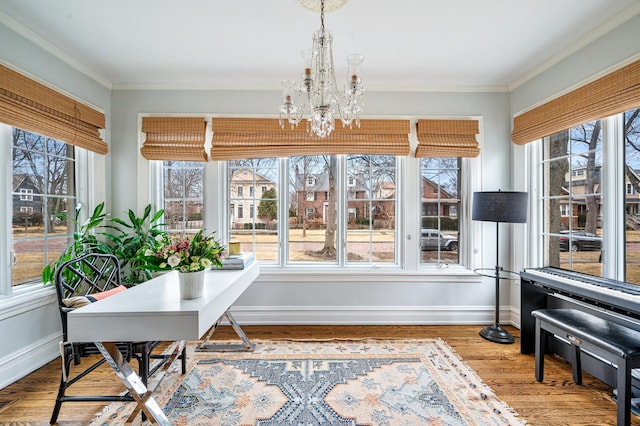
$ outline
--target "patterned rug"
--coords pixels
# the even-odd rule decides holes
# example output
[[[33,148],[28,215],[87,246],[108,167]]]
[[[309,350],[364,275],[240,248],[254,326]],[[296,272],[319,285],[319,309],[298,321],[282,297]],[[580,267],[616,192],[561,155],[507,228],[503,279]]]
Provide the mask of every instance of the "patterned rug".
[[[330,341],[326,342],[254,340],[256,351],[243,353],[195,352],[190,344],[188,373],[182,377],[177,361],[154,397],[174,425],[259,425],[263,426],[360,425],[412,426],[421,425],[524,425],[524,421],[496,396],[444,341],[437,339],[423,340],[397,340]],[[111,403],[90,423],[95,426],[124,424],[134,403]]]

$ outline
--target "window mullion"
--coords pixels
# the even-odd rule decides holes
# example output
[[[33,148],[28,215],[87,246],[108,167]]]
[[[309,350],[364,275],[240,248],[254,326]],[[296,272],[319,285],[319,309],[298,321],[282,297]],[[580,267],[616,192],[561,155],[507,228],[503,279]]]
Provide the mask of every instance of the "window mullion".
[[[625,238],[617,238],[613,236],[625,235],[625,176],[624,133],[623,129],[624,121],[624,115],[617,115],[602,120],[603,132],[603,160],[604,168],[609,171],[603,174],[603,189],[602,193],[603,211],[603,231],[602,252],[603,276],[620,280],[625,280]]]
[[[0,175],[5,176],[1,181],[5,182],[1,192],[4,194],[1,198],[0,205],[0,220],[3,228],[7,230],[6,236],[0,244],[0,295],[5,295],[10,296],[12,292],[11,266],[13,257],[11,231],[12,227],[11,206],[11,202],[13,189],[12,184],[12,157],[11,153],[12,147],[12,128],[0,122],[0,149],[2,150],[4,161],[0,161]]]
[[[347,181],[346,170],[346,155],[337,155],[337,182],[336,195],[337,199],[336,210],[336,218],[337,222],[336,227],[336,254],[338,266],[344,267],[346,263],[347,243],[347,228],[346,224],[348,220],[348,212],[346,199],[348,194],[346,185]]]

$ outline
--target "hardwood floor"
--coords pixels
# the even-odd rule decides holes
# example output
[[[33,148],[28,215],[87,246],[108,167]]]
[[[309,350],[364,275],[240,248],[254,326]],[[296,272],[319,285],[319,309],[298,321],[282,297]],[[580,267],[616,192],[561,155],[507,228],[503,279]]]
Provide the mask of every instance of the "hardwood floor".
[[[244,330],[251,339],[306,338],[326,339],[331,338],[443,338],[496,393],[499,397],[513,408],[531,425],[614,425],[616,421],[615,403],[611,399],[611,389],[596,379],[585,373],[583,386],[573,384],[570,366],[559,358],[548,356],[545,361],[545,383],[536,383],[534,376],[534,356],[520,354],[519,333],[516,328],[506,327],[517,337],[514,345],[505,345],[489,342],[478,336],[479,326],[244,326]],[[60,360],[55,360],[24,378],[0,391],[0,425],[48,425],[58,386],[60,367]],[[62,406],[58,425],[86,425],[105,404],[95,403],[66,403]],[[109,368],[104,367],[94,375],[94,379],[84,384],[80,382],[75,385],[77,392],[85,392],[93,386],[116,393],[122,389],[122,385]],[[215,334],[215,339],[236,339],[231,327],[220,327]],[[640,418],[633,416],[631,424],[640,425]]]

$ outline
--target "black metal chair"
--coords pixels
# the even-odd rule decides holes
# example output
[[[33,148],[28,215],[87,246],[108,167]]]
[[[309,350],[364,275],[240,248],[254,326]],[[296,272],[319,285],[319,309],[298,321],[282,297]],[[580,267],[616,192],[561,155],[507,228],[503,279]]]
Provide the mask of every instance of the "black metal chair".
[[[119,260],[113,255],[109,254],[89,253],[63,263],[57,270],[55,276],[55,284],[62,323],[63,339],[60,343],[60,350],[62,361],[62,371],[58,394],[49,424],[55,424],[63,402],[114,401],[135,401],[129,393],[121,395],[70,396],[65,394],[68,388],[102,365],[106,360],[101,358],[72,376],[70,364],[79,365],[83,357],[100,353],[93,343],[67,342],[67,312],[95,301],[94,295],[121,288]],[[161,343],[157,341],[147,341],[143,342],[123,342],[116,344],[128,362],[132,357],[137,360],[141,379],[146,386],[149,377],[165,362],[169,355],[151,353]],[[186,373],[186,350],[183,350],[180,357],[182,362],[182,373]],[[150,359],[160,359],[151,369]]]

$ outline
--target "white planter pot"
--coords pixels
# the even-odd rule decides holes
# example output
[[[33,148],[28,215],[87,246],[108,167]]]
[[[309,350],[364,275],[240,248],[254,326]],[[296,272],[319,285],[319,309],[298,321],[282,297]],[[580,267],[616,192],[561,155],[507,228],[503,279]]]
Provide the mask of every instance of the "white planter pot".
[[[194,299],[201,297],[204,289],[205,274],[206,270],[185,273],[179,272],[180,297],[185,300]]]

